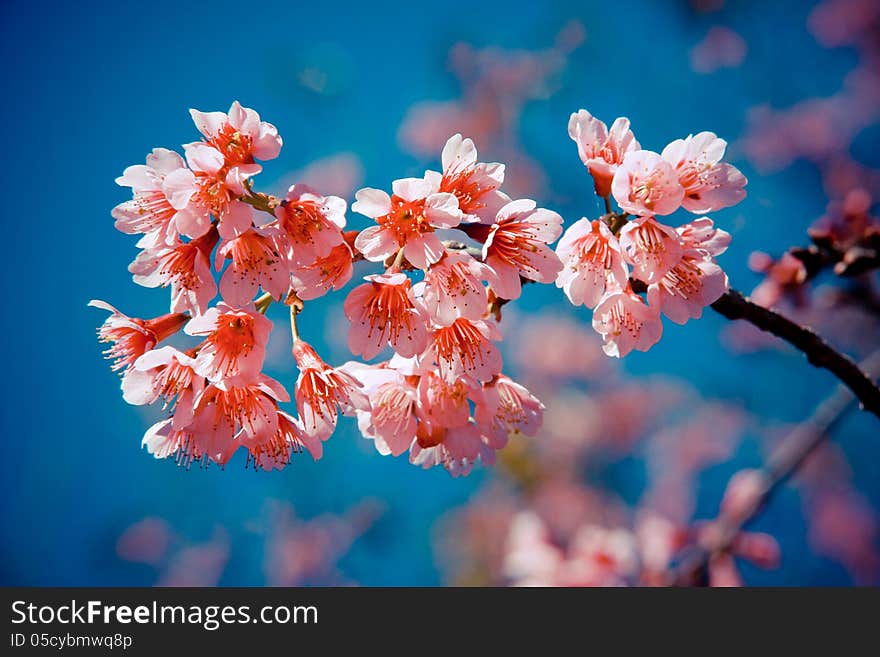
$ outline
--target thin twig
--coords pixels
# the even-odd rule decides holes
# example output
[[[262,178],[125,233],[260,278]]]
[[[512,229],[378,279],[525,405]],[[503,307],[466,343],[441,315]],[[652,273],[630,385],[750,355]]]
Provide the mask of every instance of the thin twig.
[[[760,485],[748,503],[733,516],[722,511],[712,525],[712,531],[707,534],[710,538],[686,551],[668,579],[671,585],[686,586],[705,581],[707,568],[712,557],[730,549],[738,534],[759,512],[773,495],[801,466],[809,456],[829,435],[830,430],[843,416],[854,400],[851,390],[843,384],[839,384],[833,394],[818,406],[811,417],[791,431],[773,453],[758,474]],[[860,363],[862,367],[874,379],[880,374],[880,349]]]

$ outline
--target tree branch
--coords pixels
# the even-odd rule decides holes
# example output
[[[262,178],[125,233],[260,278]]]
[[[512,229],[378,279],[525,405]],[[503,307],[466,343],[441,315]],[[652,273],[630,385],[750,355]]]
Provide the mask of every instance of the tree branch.
[[[829,370],[853,393],[860,402],[862,409],[872,413],[880,419],[880,389],[870,377],[851,359],[833,348],[811,329],[801,326],[774,311],[754,303],[737,291],[730,289],[710,307],[730,320],[745,320],[762,330],[770,333],[786,341],[804,353],[811,365]]]
[[[782,484],[796,472],[808,457],[828,436],[831,429],[851,405],[853,398],[851,389],[841,383],[832,395],[819,405],[811,417],[791,431],[773,453],[758,474],[760,485],[750,501],[733,516],[722,511],[713,523],[712,531],[707,533],[708,539],[685,552],[676,568],[671,571],[667,581],[673,586],[690,586],[705,581],[709,562],[713,556],[728,551],[744,526],[753,519]],[[872,378],[880,375],[880,349],[860,363]]]

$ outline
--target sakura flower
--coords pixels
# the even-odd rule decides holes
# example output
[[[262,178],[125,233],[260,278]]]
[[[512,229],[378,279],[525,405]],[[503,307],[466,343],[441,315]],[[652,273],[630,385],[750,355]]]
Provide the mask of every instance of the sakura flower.
[[[510,200],[500,189],[504,179],[505,168],[503,164],[477,162],[477,151],[472,140],[455,133],[446,143],[442,152],[442,160],[443,174],[432,171],[426,172],[425,179],[432,183],[436,191],[454,194],[458,201],[459,208],[464,216],[462,221],[492,224],[498,210]]]
[[[180,233],[192,238],[202,236],[210,227],[210,218],[180,211],[188,204],[189,194],[180,195],[177,190],[180,180],[194,182],[194,174],[187,169],[183,158],[175,152],[162,148],[155,148],[146,159],[146,165],[134,165],[126,168],[122,176],[115,180],[118,185],[133,188],[133,199],[116,206],[112,212],[117,230],[129,234],[146,234],[140,245],[149,248],[176,244]]]
[[[622,357],[634,350],[646,351],[660,340],[662,332],[662,324],[657,310],[645,304],[643,300],[628,287],[608,294],[593,312],[593,327],[604,339],[603,351],[609,356]]]
[[[357,201],[351,206],[353,210],[376,220],[377,224],[362,231],[355,240],[355,247],[370,261],[382,261],[395,254],[402,248],[404,256],[412,265],[423,270],[440,259],[445,250],[434,228],[453,228],[461,222],[461,216],[456,195],[445,192],[435,192],[431,183],[422,179],[408,178],[394,181],[392,185],[393,194],[389,197],[385,191],[369,188],[359,190],[356,195]]]
[[[160,398],[164,399],[166,408],[176,409],[174,417],[174,426],[181,429],[191,422],[195,396],[200,393],[204,386],[204,378],[195,373],[195,359],[170,346],[166,346],[146,352],[138,358],[122,379],[123,398],[129,403],[135,405],[151,404]]]
[[[701,132],[696,135],[690,135],[685,139],[676,140],[667,145],[661,153],[661,157],[672,165],[677,173],[679,182],[684,189],[684,196],[681,203],[686,210],[695,213],[710,212],[734,205],[740,202],[746,195],[744,188],[747,183],[746,177],[736,168],[729,164],[721,162],[728,143],[711,132]]]
[[[345,215],[347,207],[345,200],[334,196],[323,196],[309,186],[297,184],[290,187],[284,202],[275,209],[278,225],[286,236],[290,246],[289,258],[293,263],[304,264],[313,263],[319,258],[327,257],[333,249],[341,245],[344,241],[341,229],[345,227],[346,221]]]
[[[470,417],[469,398],[480,390],[474,388],[472,383],[464,379],[457,379],[453,381],[446,380],[433,371],[428,370],[422,375],[419,382],[419,397],[422,411],[421,419],[433,426],[439,426],[448,428],[465,426],[469,421]]]
[[[637,218],[624,226],[619,235],[619,242],[628,262],[632,264],[634,277],[647,283],[655,282],[680,260],[683,250],[679,234],[673,229],[656,221],[653,217],[646,216]]]
[[[334,247],[326,256],[316,258],[313,262],[306,264],[293,264],[291,274],[291,284],[298,297],[304,301],[315,299],[325,295],[331,288],[338,291],[347,284],[353,274],[353,254],[348,244],[344,242]]]
[[[146,447],[147,451],[157,459],[174,458],[178,465],[188,467],[194,462],[207,461],[209,457],[201,448],[200,444],[195,439],[193,432],[186,427],[179,427],[174,425],[173,420],[169,418],[156,423],[147,430],[142,440],[142,447]]]
[[[373,358],[389,343],[396,352],[406,357],[414,356],[424,350],[427,340],[427,318],[423,310],[416,304],[410,281],[405,274],[399,272],[389,274],[373,275],[365,277],[368,282],[353,289],[345,300],[344,312],[351,324],[348,336],[348,344],[351,351],[368,359]]]
[[[124,372],[131,368],[137,359],[160,342],[177,332],[190,317],[182,313],[171,313],[147,320],[127,316],[106,302],[92,299],[87,305],[112,312],[98,330],[99,341],[114,343],[104,353],[107,359],[113,359],[112,370]]]
[[[221,301],[202,315],[192,319],[184,329],[187,334],[197,336],[206,336],[196,356],[196,371],[212,381],[236,377],[248,381],[256,380],[262,367],[265,356],[267,343],[272,324],[265,316],[252,310],[232,307]]]
[[[290,461],[293,455],[308,450],[313,459],[317,460],[321,458],[323,449],[321,440],[309,434],[304,429],[301,422],[296,418],[284,412],[279,410],[277,414],[278,430],[270,436],[264,435],[254,439],[244,435],[240,438],[241,446],[248,451],[248,462],[253,464],[255,468],[264,470],[283,469]]]
[[[785,252],[777,261],[764,252],[753,252],[749,258],[749,267],[755,271],[765,274],[766,278],[751,292],[750,299],[759,305],[770,308],[775,305],[785,296],[790,296],[798,304],[802,303],[804,285],[808,279],[808,272],[803,261],[789,252]]]
[[[717,301],[728,288],[728,277],[713,260],[693,251],[689,251],[682,255],[678,263],[648,287],[648,305],[656,308],[673,322],[683,325],[689,319],[701,318],[703,308]]]
[[[488,303],[488,293],[481,281],[487,276],[486,267],[467,253],[459,252],[448,252],[425,273],[424,283],[417,285],[416,293],[421,295],[425,305],[432,317],[437,323],[445,325],[451,324],[457,317],[465,317],[469,319],[480,319],[486,314]]]
[[[166,180],[166,186],[171,187],[183,215],[189,217],[189,221],[199,225],[206,224],[212,215],[217,221],[217,229],[223,239],[231,239],[247,231],[254,222],[251,206],[238,199],[247,192],[245,181],[260,171],[261,167],[255,164],[241,164],[228,168],[222,153],[214,147],[202,142],[184,145],[187,162],[192,171],[184,170],[185,174],[176,173]]]
[[[410,451],[410,462],[426,469],[436,466],[442,466],[454,477],[468,474],[480,455],[481,443],[479,431],[473,423],[461,427],[449,428],[424,424],[419,425],[418,436]]]
[[[219,239],[216,231],[210,231],[201,237],[186,243],[178,243],[172,246],[164,245],[142,251],[128,268],[133,275],[134,283],[150,288],[171,286],[171,312],[191,311],[196,314],[203,313],[217,293],[217,288],[210,266],[210,254]]]
[[[695,250],[706,256],[716,256],[725,252],[731,242],[731,235],[725,231],[715,227],[711,219],[707,217],[702,217],[676,228],[682,247],[686,250]]]
[[[617,168],[621,165],[626,154],[641,149],[630,128],[629,120],[622,117],[616,119],[609,131],[605,123],[595,118],[587,111],[582,109],[571,115],[568,126],[569,137],[576,142],[580,158],[589,171],[594,180],[596,192],[599,196],[607,198],[611,193],[611,183]]]
[[[372,439],[379,454],[398,456],[407,451],[415,440],[418,424],[417,412],[419,407],[418,391],[413,381],[418,382],[418,376],[407,376],[391,366],[372,366],[350,361],[339,368],[350,374],[363,384],[363,390],[369,401],[369,410],[356,410],[359,430],[365,438]]]
[[[572,304],[595,308],[607,291],[625,286],[628,279],[628,270],[617,238],[603,221],[583,218],[570,226],[563,235],[556,248],[556,253],[563,265],[556,279],[557,287],[562,288]]]
[[[277,403],[289,401],[289,395],[281,384],[267,376],[260,374],[249,380],[238,376],[210,384],[197,396],[192,422],[189,426],[200,452],[221,465],[225,464],[242,444],[263,443],[272,439],[278,431],[279,420]]]
[[[439,375],[448,382],[453,382],[464,375],[476,381],[488,381],[501,371],[502,365],[501,353],[491,340],[500,338],[497,327],[483,320],[470,320],[460,316],[450,326],[438,327],[432,332],[425,355],[426,362],[437,363]]]
[[[562,232],[562,218],[557,213],[541,208],[536,208],[536,202],[527,199],[510,202],[500,210],[483,246],[483,259],[488,267],[487,279],[497,296],[506,299],[517,299],[521,293],[521,277],[543,283],[553,282],[562,268],[562,264],[556,254],[547,245],[557,239]]]
[[[306,433],[325,441],[333,432],[337,423],[339,407],[346,414],[354,414],[356,410],[365,410],[369,408],[369,401],[360,384],[355,378],[343,370],[330,368],[317,354],[309,344],[301,340],[296,340],[293,347],[293,354],[300,371],[296,386],[295,396],[298,410]]]
[[[275,226],[253,227],[236,237],[224,242],[217,251],[214,268],[221,271],[225,258],[231,261],[220,279],[220,292],[226,302],[234,306],[243,306],[251,302],[260,287],[278,300],[289,290],[290,278],[286,260],[282,252],[281,233]]]
[[[253,163],[254,159],[269,160],[277,158],[283,142],[275,126],[267,122],[261,121],[258,113],[252,109],[242,107],[238,101],[233,101],[228,114],[221,112],[202,112],[190,108],[190,113],[197,128],[204,136],[208,144],[215,148],[224,156],[227,166]]]
[[[545,406],[523,386],[501,373],[491,381],[483,385],[482,394],[476,403],[475,420],[482,429],[492,447],[500,448],[505,445],[511,432],[517,432],[529,436],[535,436],[541,428]]]
[[[669,215],[681,206],[685,191],[678,179],[678,175],[671,165],[658,154],[645,150],[636,150],[628,152],[614,175],[611,186],[612,193],[619,206],[624,210],[635,215]]]

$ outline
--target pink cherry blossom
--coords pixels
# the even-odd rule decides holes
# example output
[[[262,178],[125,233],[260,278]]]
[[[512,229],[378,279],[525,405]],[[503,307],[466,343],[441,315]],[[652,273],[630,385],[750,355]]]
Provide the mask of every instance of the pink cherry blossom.
[[[254,159],[269,160],[277,158],[283,142],[275,126],[267,122],[261,121],[258,113],[250,108],[242,107],[238,101],[233,101],[228,113],[218,112],[201,112],[191,108],[190,113],[196,126],[209,144],[215,148],[224,156],[227,166],[253,163]]]
[[[191,430],[187,427],[174,426],[173,419],[169,418],[157,422],[147,429],[142,440],[142,447],[146,447],[147,451],[157,459],[164,459],[173,458],[179,466],[188,467],[194,462],[207,462],[210,458],[204,451]]]
[[[673,322],[683,325],[689,319],[701,318],[703,308],[715,302],[728,289],[728,278],[721,269],[713,260],[694,251],[687,251],[681,258],[679,262],[648,288],[648,305],[656,308]]]
[[[165,245],[143,250],[129,266],[135,283],[150,288],[171,286],[171,312],[192,311],[195,315],[205,312],[210,302],[217,295],[217,287],[210,267],[210,254],[217,242],[218,238],[217,232],[212,230],[201,237],[186,243],[178,243],[172,246]]]
[[[268,337],[273,324],[264,315],[249,309],[232,307],[222,301],[202,315],[192,319],[184,329],[187,334],[197,336],[205,336],[204,342],[200,345],[196,361],[196,371],[213,382],[236,377],[249,382],[256,380],[264,362]]]
[[[410,281],[405,274],[399,272],[389,274],[373,275],[365,277],[368,282],[353,289],[345,300],[344,312],[351,323],[347,342],[352,353],[361,355],[366,359],[374,358],[389,342],[395,351],[405,357],[412,357],[424,350],[427,340],[427,318],[425,312],[416,303]]]
[[[97,331],[100,342],[110,342],[114,344],[104,352],[105,357],[114,361],[111,367],[114,371],[128,371],[137,359],[160,342],[177,332],[190,317],[182,313],[171,313],[147,320],[127,316],[106,302],[92,299],[87,305],[109,311],[111,314]]]
[[[626,154],[622,163],[614,174],[611,187],[613,195],[618,204],[624,211],[637,215],[669,215],[680,207],[685,193],[672,166],[658,154],[647,150],[634,150]]]
[[[178,199],[181,214],[194,224],[203,225],[212,215],[217,221],[217,229],[223,239],[231,239],[247,231],[253,225],[253,214],[251,206],[238,199],[247,192],[245,184],[247,179],[260,171],[261,167],[255,164],[241,164],[228,168],[222,153],[214,147],[202,142],[195,142],[184,146],[187,163],[192,171],[184,170],[185,175],[177,172],[166,179],[166,187],[173,187],[174,198]]]
[[[300,265],[307,265],[313,263],[319,258],[327,257],[333,249],[343,243],[342,227],[345,228],[347,203],[343,199],[333,196],[323,196],[309,186],[297,184],[290,187],[284,202],[276,208],[275,213],[279,226],[286,236],[290,246],[289,260]]]
[[[638,217],[624,226],[619,235],[619,241],[627,261],[632,264],[634,277],[647,283],[657,281],[680,260],[683,250],[679,234],[672,228],[658,222],[652,216]]]
[[[542,426],[544,406],[528,389],[502,374],[483,386],[481,397],[476,401],[475,420],[489,440],[491,445],[497,449],[505,445],[511,432],[518,432],[527,436],[535,436]]]
[[[680,238],[682,247],[686,250],[695,250],[707,256],[718,256],[725,252],[731,242],[731,235],[727,232],[714,226],[713,221],[707,217],[701,217],[679,227],[675,229]]]
[[[469,319],[480,319],[486,314],[488,305],[488,293],[482,282],[487,276],[487,270],[485,266],[467,253],[449,251],[425,273],[424,283],[416,285],[416,293],[420,294],[433,320],[440,324],[449,325],[458,317],[465,317]]]
[[[630,128],[629,120],[622,117],[616,119],[609,131],[605,123],[592,116],[588,111],[582,109],[571,115],[568,126],[569,137],[576,142],[580,158],[593,177],[597,195],[607,198],[611,193],[611,185],[615,172],[622,163],[626,154],[641,149]]]
[[[561,288],[574,306],[583,305],[594,309],[608,290],[625,286],[628,279],[628,270],[617,238],[603,221],[583,218],[570,226],[563,235],[556,248],[556,253],[563,265],[556,279],[556,285]]]
[[[470,320],[461,316],[448,326],[434,328],[432,332],[424,359],[429,363],[436,363],[440,376],[450,383],[465,375],[476,381],[489,381],[502,370],[502,358],[498,349],[491,340],[500,339],[500,335],[495,325],[483,320]]]
[[[284,249],[281,233],[275,226],[251,227],[251,229],[230,240],[225,240],[217,251],[215,262],[215,267],[218,271],[222,270],[225,259],[230,261],[220,280],[220,292],[224,300],[234,306],[244,306],[251,302],[260,287],[279,301],[290,287],[290,279],[287,261],[283,253]]]
[[[405,257],[412,265],[423,270],[440,259],[444,252],[444,248],[434,228],[453,228],[459,224],[462,217],[455,194],[435,191],[431,183],[422,179],[408,178],[393,181],[392,196],[381,190],[366,188],[358,191],[352,210],[376,220],[377,224],[362,231],[355,240],[355,246],[367,260],[378,262],[393,256],[402,248]]]
[[[604,339],[603,351],[609,356],[622,357],[634,350],[646,351],[660,340],[662,332],[662,323],[657,310],[645,304],[645,302],[628,287],[615,292],[610,292],[594,310],[592,323],[594,328]]]
[[[547,245],[561,236],[563,219],[557,213],[541,208],[536,208],[536,202],[529,200],[518,200],[507,204],[500,210],[483,246],[483,259],[488,267],[487,279],[497,296],[506,299],[517,299],[521,293],[521,277],[543,283],[553,282],[562,268],[562,264],[556,254]]]
[[[343,370],[330,368],[317,354],[309,344],[301,340],[296,340],[293,347],[293,354],[301,373],[296,384],[295,396],[298,410],[306,433],[325,441],[333,432],[337,423],[339,408],[346,414],[354,414],[356,410],[369,410],[369,401],[360,384],[355,378]]]
[[[135,405],[152,404],[160,398],[164,400],[166,409],[175,409],[174,420],[174,428],[182,428],[188,425],[192,418],[192,412],[195,398],[204,387],[204,378],[195,373],[195,359],[170,346],[165,346],[147,352],[138,358],[124,376],[122,383],[123,398],[129,403]]]
[[[291,284],[299,298],[304,301],[312,300],[321,297],[332,289],[338,291],[348,283],[353,274],[353,253],[346,242],[336,246],[325,256],[316,258],[313,262],[305,264],[293,264],[291,271]]]
[[[494,220],[498,210],[510,200],[500,189],[504,179],[505,166],[499,163],[482,163],[477,161],[477,150],[472,140],[455,133],[446,143],[442,152],[443,174],[428,170],[425,177],[434,187],[435,191],[454,194],[458,201],[459,208],[464,216],[462,221],[491,224]]]
[[[112,212],[117,230],[129,234],[145,234],[140,245],[146,248],[177,244],[179,233],[192,238],[201,236],[210,229],[210,221],[208,217],[180,211],[186,207],[192,192],[180,194],[178,190],[181,180],[193,185],[195,178],[180,155],[167,149],[155,148],[146,159],[146,165],[135,165],[128,167],[116,181],[121,186],[132,187],[133,199],[116,206]]]
[[[419,425],[418,436],[410,451],[410,462],[425,469],[441,465],[454,477],[469,474],[481,453],[481,443],[479,431],[474,424],[451,428],[430,425],[424,423]]]
[[[418,390],[419,394],[421,413],[420,418],[432,426],[451,428],[464,426],[470,421],[470,399],[480,390],[472,383],[463,378],[452,381],[445,379],[433,370],[427,370],[420,378]]]
[[[188,427],[201,453],[220,465],[224,465],[241,445],[265,443],[274,439],[278,431],[278,402],[289,402],[289,395],[281,384],[267,376],[260,374],[250,380],[237,377],[209,384],[197,397],[192,422]]]
[[[728,144],[711,132],[703,132],[672,142],[663,149],[661,156],[675,168],[679,182],[684,189],[684,196],[681,203],[686,210],[695,213],[702,213],[714,211],[739,203],[746,195],[744,188],[747,183],[746,177],[732,165],[720,162]]]
[[[313,459],[317,460],[321,458],[323,448],[321,440],[309,434],[304,429],[301,422],[296,418],[278,409],[277,416],[277,431],[270,436],[266,434],[253,438],[243,434],[240,438],[241,446],[248,451],[248,462],[253,464],[255,468],[265,470],[282,469],[289,464],[293,455],[308,450]]]
[[[339,368],[349,373],[363,384],[363,390],[369,400],[369,410],[356,410],[358,427],[364,437],[373,440],[379,454],[398,456],[407,451],[415,440],[418,426],[419,398],[417,387],[419,377],[405,374],[386,363],[376,366],[350,361]]]

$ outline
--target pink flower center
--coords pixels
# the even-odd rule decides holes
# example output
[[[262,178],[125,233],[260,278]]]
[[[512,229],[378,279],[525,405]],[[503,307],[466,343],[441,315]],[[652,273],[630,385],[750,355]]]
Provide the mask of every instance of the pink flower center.
[[[651,210],[662,195],[662,190],[664,182],[664,173],[659,170],[653,170],[649,174],[642,178],[635,178],[631,176],[631,190],[629,196],[630,202],[639,204],[648,209]]]
[[[512,222],[503,224],[499,224],[492,237],[492,241],[489,248],[489,253],[516,267],[521,270],[531,269],[531,264],[527,254],[537,252],[540,245],[533,235],[530,224],[520,222]]]
[[[115,343],[104,352],[105,357],[114,361],[111,367],[112,370],[116,371],[130,367],[136,360],[148,350],[153,348],[157,342],[155,334],[143,328],[137,328],[130,326],[111,326],[105,325],[98,329],[99,341]],[[132,320],[143,324],[142,320]]]
[[[383,331],[387,327],[390,333],[390,342],[395,343],[403,332],[412,333],[416,322],[419,318],[412,311],[415,307],[408,295],[410,284],[408,279],[403,285],[392,285],[384,284],[372,281],[373,293],[368,299],[362,314],[369,319],[369,326],[368,336],[372,336],[374,331]]]
[[[670,294],[679,296],[685,299],[692,299],[698,295],[702,286],[701,278],[703,274],[692,259],[685,257],[674,267],[668,271],[660,281],[660,285]]]
[[[251,352],[255,346],[255,338],[253,328],[253,319],[247,316],[232,314],[226,314],[219,316],[216,329],[206,338],[206,342],[214,346],[217,356],[215,368],[217,372],[227,377],[233,375],[236,371],[237,359]]]
[[[177,212],[171,205],[163,192],[156,190],[148,192],[137,193],[134,197],[134,202],[137,208],[139,219],[133,227],[139,232],[147,233],[167,225]]]
[[[225,184],[224,179],[226,170],[225,168],[214,174],[210,174],[203,172],[195,172],[198,186],[198,190],[195,195],[199,205],[207,209],[216,217],[222,217],[225,213],[234,196]]]
[[[194,372],[191,367],[182,364],[173,358],[170,363],[159,372],[156,377],[157,391],[166,401],[164,408],[174,408],[179,394],[191,388],[194,380]]]
[[[642,325],[627,308],[623,297],[620,297],[611,307],[609,311],[609,322],[612,328],[612,336],[619,336],[625,331],[634,337],[638,336],[641,330]]]
[[[527,416],[520,395],[511,387],[500,381],[496,386],[496,390],[499,396],[500,403],[497,412],[497,418],[509,427],[516,427],[525,423]]]
[[[485,345],[486,339],[476,326],[464,318],[458,318],[452,325],[438,329],[434,336],[434,344],[438,359],[451,363],[456,357],[460,359],[466,370],[471,370],[476,368],[478,364],[483,364],[485,357]]]
[[[472,214],[486,205],[481,199],[489,192],[495,189],[495,185],[483,186],[473,180],[474,167],[467,168],[444,175],[441,181],[439,191],[454,194],[458,200],[460,209],[465,213]]]
[[[433,231],[425,215],[425,199],[419,199],[412,201],[407,201],[394,194],[391,198],[391,210],[388,214],[377,218],[376,222],[386,230],[391,232],[397,241],[398,245],[402,246],[409,241],[417,238],[424,233]]]
[[[400,434],[413,413],[414,399],[403,387],[390,381],[379,388],[376,398],[376,402],[372,407],[372,415],[375,424],[385,427],[390,427],[396,434]]]
[[[226,258],[231,258],[237,270],[249,272],[253,277],[266,268],[270,268],[280,262],[281,256],[276,247],[274,241],[253,231],[248,231],[229,243],[229,249],[226,253]]]
[[[609,271],[613,268],[615,251],[610,246],[608,241],[599,231],[598,226],[594,224],[590,233],[576,241],[576,249],[580,254],[579,263],[585,263],[590,269],[598,271]],[[576,265],[573,269],[577,269]]]
[[[327,229],[327,221],[320,206],[313,201],[295,201],[285,205],[285,219],[283,226],[293,244],[309,244],[314,242],[313,233]]]
[[[217,135],[207,142],[222,153],[228,166],[234,166],[246,163],[249,164],[255,162],[252,153],[252,138],[248,135],[241,133],[228,123],[226,123]]]
[[[313,368],[309,368],[302,372],[302,377],[298,385],[300,391],[318,416],[329,416],[335,414],[337,403],[347,397],[348,383],[328,368],[322,371]]]

